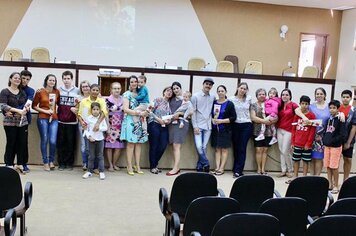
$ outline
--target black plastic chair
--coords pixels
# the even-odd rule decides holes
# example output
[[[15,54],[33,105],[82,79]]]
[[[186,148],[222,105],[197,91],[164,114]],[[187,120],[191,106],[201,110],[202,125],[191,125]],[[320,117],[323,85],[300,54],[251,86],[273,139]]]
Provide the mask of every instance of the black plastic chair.
[[[344,198],[339,200],[338,200],[332,204],[324,214],[325,216],[328,215],[352,215],[356,216],[356,198]]]
[[[7,167],[0,167],[0,190],[1,188],[0,195],[0,217],[4,216],[8,210],[14,208],[17,217],[20,218],[20,235],[23,236],[27,229],[25,223],[25,214],[27,210],[30,206],[32,199],[33,188],[31,182],[27,182],[24,189],[24,193],[23,195],[21,180],[19,175],[14,169]]]
[[[331,194],[328,190],[329,183],[327,179],[323,177],[317,176],[303,176],[295,179],[289,184],[285,197],[298,197],[306,200],[308,204],[308,215],[314,218],[319,217],[327,210],[328,206],[332,204],[334,200]],[[326,203],[329,198],[329,204]]]
[[[214,226],[220,218],[226,215],[234,213],[238,213],[240,210],[240,205],[235,199],[222,197],[202,197],[194,200],[189,206],[186,213],[184,225],[183,230],[183,236],[189,236],[193,231],[198,232],[202,235],[210,235],[212,231]],[[171,230],[172,228],[174,233],[179,228],[180,224],[176,225],[177,223],[176,219],[173,220],[171,220]],[[171,236],[177,236],[180,234],[171,234]]]
[[[280,229],[278,219],[273,216],[267,214],[259,213],[236,213],[225,216],[218,221],[214,227],[213,231],[211,236],[234,236],[238,235],[249,236],[280,236]]]
[[[210,196],[225,196],[222,190],[217,188],[217,182],[216,177],[212,175],[207,173],[201,173],[194,172],[190,173],[185,173],[178,176],[175,180],[173,184],[169,200],[167,192],[163,187],[159,191],[159,205],[162,213],[166,219],[165,234],[166,236],[170,231],[170,221],[172,213],[175,212],[179,217],[181,223],[185,223],[185,215],[188,207],[191,202],[197,198],[201,197]]]
[[[286,197],[284,198],[272,198],[267,200],[262,204],[259,212],[269,214],[277,218],[279,221],[281,232],[286,236],[300,236],[305,235],[307,226],[310,222],[308,219],[308,214],[307,203],[305,199],[294,197]]]
[[[307,230],[307,236],[339,236],[337,235],[344,236],[354,236],[356,233],[356,216],[346,215],[334,215],[330,216],[324,216],[319,218],[312,224],[311,224]]]
[[[339,192],[338,199],[349,198],[356,198],[356,176],[352,176],[345,180],[342,185]]]
[[[235,180],[231,189],[230,195],[229,197],[236,199],[240,204],[240,212],[258,212],[261,205],[264,201],[270,198],[273,198],[275,184],[273,178],[269,176],[261,175],[245,175],[240,177]]]
[[[2,226],[0,226],[0,235],[10,236],[14,236],[16,231],[16,225],[17,223],[16,214],[14,210],[15,209],[11,209],[7,211],[6,216],[5,214],[4,225]]]

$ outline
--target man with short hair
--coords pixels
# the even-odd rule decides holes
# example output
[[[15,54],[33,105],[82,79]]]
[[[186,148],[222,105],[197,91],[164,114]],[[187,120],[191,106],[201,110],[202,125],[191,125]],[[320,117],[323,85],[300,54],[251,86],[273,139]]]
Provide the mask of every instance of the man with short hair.
[[[22,70],[20,74],[21,81],[23,90],[25,91],[27,98],[27,100],[33,101],[33,99],[35,91],[34,89],[28,86],[29,83],[32,77],[32,73],[30,71],[26,70]],[[28,150],[28,148],[26,148],[26,151],[24,155],[23,166],[23,172],[26,173],[30,172],[30,170],[27,165],[29,157]],[[30,111],[26,113],[26,115],[28,123],[29,124],[25,126],[26,140],[25,138],[26,142],[25,145],[28,146],[28,126],[30,123],[31,125],[32,118],[31,113]]]
[[[76,148],[77,125],[78,123],[76,115],[78,110],[76,107],[77,102],[76,101],[80,94],[80,90],[73,85],[73,75],[71,71],[64,71],[62,75],[62,79],[64,86],[59,87],[60,93],[60,100],[58,108],[58,118],[59,124],[58,128],[57,141],[58,158],[59,170],[63,170],[67,168],[69,170],[73,169],[75,146]]]
[[[352,162],[353,151],[355,139],[356,127],[356,113],[354,108],[350,104],[352,97],[352,92],[349,90],[345,90],[341,92],[342,103],[339,110],[339,111],[344,113],[345,117],[345,125],[347,133],[347,139],[344,145],[343,146],[343,151],[342,151],[344,163],[343,170],[344,168],[344,181],[348,178],[350,173]]]
[[[211,133],[212,126],[211,122],[212,118],[211,114],[213,103],[215,99],[214,95],[210,95],[210,91],[213,86],[214,82],[213,78],[205,78],[203,82],[203,87],[202,91],[196,93],[192,96],[191,101],[194,109],[192,117],[192,123],[194,130],[194,137],[195,143],[199,158],[196,169],[199,172],[209,172],[210,168],[209,161],[207,157],[207,146]]]

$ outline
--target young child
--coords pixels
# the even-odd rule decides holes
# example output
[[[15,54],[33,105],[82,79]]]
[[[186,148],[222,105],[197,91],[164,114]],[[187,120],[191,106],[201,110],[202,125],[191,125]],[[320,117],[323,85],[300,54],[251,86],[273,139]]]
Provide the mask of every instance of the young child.
[[[183,117],[179,117],[180,123],[179,128],[183,128],[184,126],[184,121],[187,121],[188,116],[190,116],[193,112],[193,106],[190,100],[192,95],[189,91],[185,91],[183,94],[183,101],[181,105],[175,112],[175,114],[179,112],[184,113]]]
[[[297,122],[292,128],[292,136],[291,143],[293,151],[293,155],[292,158],[294,162],[293,166],[294,170],[294,178],[298,177],[299,166],[302,159],[303,163],[303,176],[306,176],[308,172],[308,166],[311,161],[311,156],[312,146],[316,130],[316,127],[309,124],[307,126],[299,116],[295,115],[293,122]],[[316,117],[313,112],[309,111],[310,99],[308,96],[303,95],[300,99],[300,104],[301,112],[310,120],[314,120]],[[292,180],[289,180],[285,183],[289,184]]]
[[[338,186],[339,170],[338,172],[340,157],[341,159],[342,146],[344,143],[345,130],[345,126],[343,122],[341,122],[337,116],[339,111],[340,106],[340,102],[337,100],[332,100],[328,105],[329,107],[330,117],[328,121],[324,126],[324,135],[322,140],[324,145],[324,165],[327,169],[327,174],[329,182],[329,189],[332,190],[331,193],[335,194],[339,192]]]
[[[99,177],[102,181],[105,179],[104,168],[104,157],[103,153],[104,149],[104,136],[103,132],[107,131],[108,127],[105,119],[100,123],[99,127],[99,131],[95,132],[94,133],[93,129],[98,120],[100,116],[100,104],[94,101],[91,105],[91,114],[86,121],[88,129],[84,131],[83,136],[85,135],[89,141],[89,153],[88,170],[82,177],[86,179],[92,176],[94,165],[94,161],[96,157],[98,160],[99,173]]]
[[[344,169],[344,181],[348,178],[350,173],[352,161],[353,150],[355,139],[354,140],[356,129],[356,113],[354,108],[350,104],[352,97],[352,92],[349,90],[345,90],[341,92],[342,104],[340,107],[339,112],[343,113],[345,117],[345,121],[346,139],[344,144],[342,153],[344,162],[343,171]]]
[[[277,121],[278,119],[278,110],[281,105],[281,100],[278,96],[278,92],[275,87],[274,89],[273,86],[269,91],[268,93],[269,99],[266,100],[264,104],[265,106],[265,115],[268,116],[264,119],[267,119],[271,121]],[[254,139],[257,141],[264,140],[265,138],[264,133],[266,128],[266,124],[262,124],[260,134]],[[272,124],[271,127],[273,133],[273,137],[269,143],[269,145],[272,145],[277,142],[276,132],[276,128],[274,124]]]
[[[141,112],[146,111],[149,109],[149,92],[146,85],[147,80],[146,76],[142,75],[138,77],[138,95],[135,97],[136,101],[140,104],[133,110]],[[143,117],[141,117],[142,121],[142,125],[144,130],[147,130],[147,123],[145,118]],[[139,121],[135,119],[140,119],[140,117],[134,116],[133,117],[133,118],[135,122]]]

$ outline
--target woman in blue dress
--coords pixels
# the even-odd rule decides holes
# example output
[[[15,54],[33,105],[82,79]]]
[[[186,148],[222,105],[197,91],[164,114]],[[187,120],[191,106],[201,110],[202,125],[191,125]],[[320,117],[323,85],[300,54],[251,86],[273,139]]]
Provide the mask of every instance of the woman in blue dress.
[[[143,174],[145,172],[141,171],[140,165],[141,147],[143,143],[147,142],[148,138],[148,134],[146,130],[143,129],[142,122],[145,119],[133,119],[134,116],[143,117],[147,117],[148,115],[147,111],[142,112],[134,110],[139,104],[135,98],[137,96],[138,80],[137,76],[131,76],[129,79],[129,90],[123,94],[124,101],[123,102],[123,110],[125,114],[122,125],[122,131],[121,129],[120,140],[127,140],[126,154],[127,152],[127,173],[132,176],[134,175],[134,171],[139,174]],[[133,156],[135,156],[136,166],[133,166],[132,163]]]

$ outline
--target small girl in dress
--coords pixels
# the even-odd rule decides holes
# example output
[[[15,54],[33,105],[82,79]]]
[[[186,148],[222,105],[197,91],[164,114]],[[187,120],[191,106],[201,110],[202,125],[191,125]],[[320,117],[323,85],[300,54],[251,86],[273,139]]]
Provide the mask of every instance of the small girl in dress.
[[[268,94],[269,98],[264,103],[265,109],[264,107],[266,118],[264,118],[274,122],[278,120],[278,110],[281,105],[281,100],[278,96],[278,91],[273,87],[269,90]],[[254,140],[259,141],[265,139],[264,133],[266,128],[266,124],[261,124],[261,129],[260,134]],[[269,143],[269,145],[272,145],[277,142],[276,132],[276,128],[274,124],[272,124],[271,127],[273,133],[273,137]]]
[[[179,112],[184,113],[183,117],[181,117],[179,118],[180,122],[179,128],[183,128],[184,126],[184,121],[187,121],[188,116],[192,115],[193,111],[193,106],[190,100],[192,95],[189,91],[187,91],[183,93],[183,100],[181,105],[175,112],[175,114]]]
[[[94,165],[94,161],[96,157],[98,159],[99,177],[101,180],[105,180],[104,167],[104,154],[103,156],[104,148],[104,136],[103,132],[107,131],[108,127],[105,119],[101,121],[99,127],[99,131],[94,132],[93,129],[98,120],[100,116],[100,104],[94,101],[91,105],[91,114],[85,121],[87,124],[88,129],[84,131],[83,136],[85,135],[89,142],[89,153],[88,170],[82,177],[86,179],[92,176]]]

